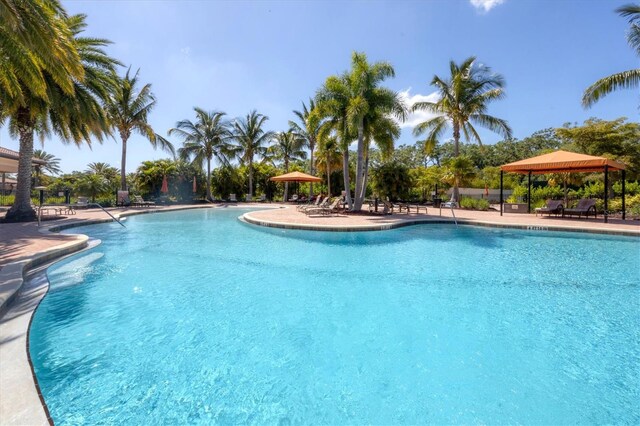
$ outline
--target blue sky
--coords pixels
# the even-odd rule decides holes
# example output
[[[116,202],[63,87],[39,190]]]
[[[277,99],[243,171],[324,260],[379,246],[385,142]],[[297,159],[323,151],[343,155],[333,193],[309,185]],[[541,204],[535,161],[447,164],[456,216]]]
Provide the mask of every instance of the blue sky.
[[[450,59],[460,62],[471,54],[506,78],[507,98],[492,105],[489,112],[508,121],[519,139],[543,128],[560,126],[566,122],[580,122],[592,116],[608,119],[626,116],[637,122],[640,95],[637,90],[620,91],[605,98],[587,111],[579,105],[583,90],[600,77],[638,66],[638,59],[626,43],[627,22],[613,11],[626,1],[443,0],[439,1],[282,1],[77,1],[62,1],[69,12],[88,14],[88,35],[107,38],[114,42],[107,51],[124,63],[140,70],[142,81],[151,83],[158,102],[149,120],[157,132],[164,135],[179,119],[194,119],[193,106],[224,111],[231,117],[241,116],[253,109],[270,116],[269,129],[285,130],[294,110],[314,94],[328,76],[348,69],[352,50],[365,51],[370,61],[387,60],[395,67],[396,77],[385,82],[388,87],[407,94],[408,101],[426,97],[434,91],[428,84],[434,74],[446,76]],[[101,161],[120,167],[121,146],[117,139],[87,147],[64,146],[56,137],[46,141],[43,149],[61,158],[63,171],[84,170],[88,162]],[[165,153],[153,150],[144,138],[134,135],[129,143],[127,171],[133,171],[142,160],[168,157]],[[413,144],[416,139],[411,134],[412,125],[422,117],[413,116],[405,125],[398,143]],[[17,149],[19,143],[1,129],[0,146]],[[484,143],[496,143],[500,137],[489,132],[481,132]]]

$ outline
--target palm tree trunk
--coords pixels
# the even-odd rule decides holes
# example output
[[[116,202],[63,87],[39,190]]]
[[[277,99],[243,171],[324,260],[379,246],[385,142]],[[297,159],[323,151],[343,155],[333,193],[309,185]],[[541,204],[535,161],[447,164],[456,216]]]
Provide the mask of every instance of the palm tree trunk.
[[[331,182],[330,178],[331,172],[331,166],[329,161],[328,160],[326,164],[327,172],[327,194],[330,198],[331,194]]]
[[[127,143],[128,137],[121,133],[122,145],[121,169],[121,190],[125,191],[127,190],[126,177],[126,163]]]
[[[284,195],[284,200],[282,201],[286,202],[288,199],[288,182],[285,182]],[[286,158],[284,163],[285,167],[285,173],[288,173],[289,169],[288,159],[287,161]]]
[[[207,180],[206,184],[207,198],[208,201],[213,201],[213,198],[211,192],[211,174],[210,165],[211,159],[207,157]]]
[[[309,169],[312,176],[314,175],[314,151],[315,143],[311,140],[309,145],[310,149],[310,167]],[[313,190],[313,183],[310,183],[310,187],[309,198],[310,200],[312,198],[314,193]]]
[[[31,189],[33,146],[34,128],[34,124],[30,116],[30,111],[22,107],[17,116],[19,139],[19,158],[17,180],[17,185],[14,203],[5,216],[5,222],[20,222],[33,221],[37,219],[36,211],[31,207]]]
[[[358,124],[358,141],[357,154],[356,175],[355,194],[355,198],[353,207],[352,211],[360,211],[362,206],[363,201],[362,192],[363,181],[364,153],[363,121],[363,118],[361,117]]]
[[[453,125],[454,149],[454,156],[457,157],[459,156],[459,152],[460,130],[460,126],[458,122],[454,120]],[[455,182],[452,191],[452,199],[456,201],[456,202],[460,202],[459,191],[457,182]]]
[[[368,152],[365,158],[365,161],[363,173],[363,184],[362,189],[361,198],[363,201],[366,195],[366,191],[368,180],[368,171],[369,159]]]
[[[252,196],[253,194],[253,160],[254,159],[250,158],[249,163],[249,171],[248,169],[249,175],[249,195]]]
[[[350,211],[353,206],[353,202],[351,198],[350,189],[349,163],[349,158],[348,143],[343,152],[343,178],[346,196],[345,197]]]

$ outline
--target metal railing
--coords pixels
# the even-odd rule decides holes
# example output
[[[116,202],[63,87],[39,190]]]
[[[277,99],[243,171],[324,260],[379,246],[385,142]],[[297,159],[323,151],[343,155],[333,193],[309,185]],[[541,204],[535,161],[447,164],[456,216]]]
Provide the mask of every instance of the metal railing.
[[[119,219],[114,216],[102,206],[100,204],[96,203],[88,203],[87,206],[95,206],[99,208],[109,215],[114,221],[118,222],[121,226],[126,228],[126,227]]]

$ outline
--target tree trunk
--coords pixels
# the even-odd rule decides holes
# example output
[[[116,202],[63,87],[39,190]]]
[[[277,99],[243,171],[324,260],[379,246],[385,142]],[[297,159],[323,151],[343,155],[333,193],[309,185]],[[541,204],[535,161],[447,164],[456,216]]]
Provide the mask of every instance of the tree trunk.
[[[327,194],[330,198],[331,194],[331,183],[330,179],[331,173],[331,166],[329,161],[328,160],[326,164],[327,168]]]
[[[121,132],[122,146],[121,170],[121,190],[125,191],[127,190],[126,177],[126,162],[127,144],[128,136]]]
[[[459,152],[460,130],[460,126],[458,122],[454,121],[453,124],[454,149],[454,156],[457,157],[459,156]],[[459,203],[460,202],[459,191],[457,182],[455,182],[452,191],[452,199]]]
[[[355,194],[355,198],[352,210],[355,211],[361,211],[363,201],[362,192],[363,181],[364,155],[363,118],[361,117],[358,124],[358,139],[357,156],[356,173]]]
[[[361,197],[363,201],[366,195],[366,191],[368,180],[368,171],[369,159],[368,152],[365,157],[365,161],[363,173],[363,183]]]
[[[288,200],[288,182],[285,182],[284,193],[284,202],[287,202]],[[286,159],[285,161],[285,173],[288,173],[289,167],[288,161]]]
[[[252,157],[249,161],[249,171],[248,169],[249,175],[249,195],[252,196],[253,196],[253,160]]]
[[[350,211],[353,206],[353,202],[351,198],[350,189],[349,163],[349,157],[348,144],[347,144],[343,153],[343,178],[345,190],[346,195],[345,196],[346,201]]]
[[[36,211],[31,207],[31,190],[32,168],[33,148],[34,124],[28,109],[22,108],[17,112],[17,120],[19,136],[19,158],[16,190],[14,204],[7,213],[5,217],[5,222],[20,222],[33,221],[37,219]]]
[[[209,201],[213,201],[213,198],[211,192],[211,175],[210,164],[211,160],[209,157],[207,160],[207,180],[206,184],[207,200]]]
[[[310,167],[309,169],[312,176],[314,175],[314,151],[315,143],[314,141],[310,141],[309,148],[310,146]],[[312,198],[314,193],[313,190],[313,183],[310,183],[310,187],[309,198],[310,200]]]

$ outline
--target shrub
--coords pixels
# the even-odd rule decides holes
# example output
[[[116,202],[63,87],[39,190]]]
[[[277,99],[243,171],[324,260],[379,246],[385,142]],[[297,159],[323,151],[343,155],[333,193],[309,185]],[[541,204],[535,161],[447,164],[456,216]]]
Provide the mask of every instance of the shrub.
[[[490,205],[488,201],[484,199],[476,199],[468,197],[463,197],[460,202],[461,208],[467,209],[480,210],[484,211],[488,210]]]

